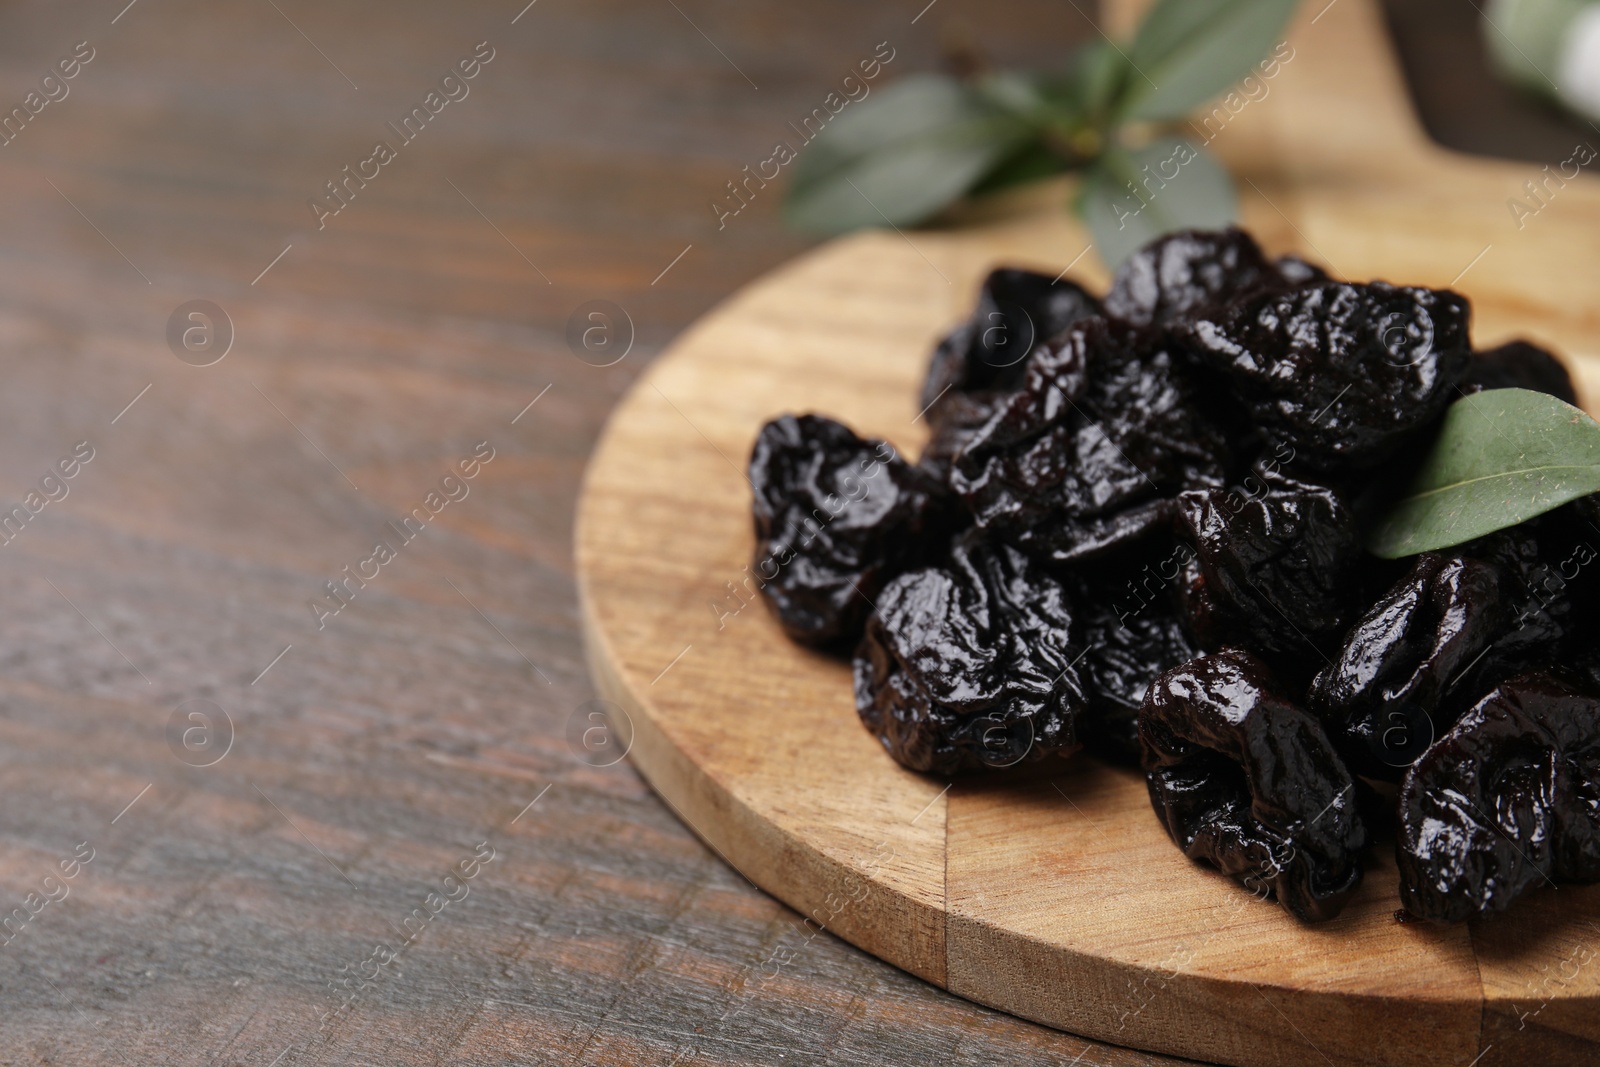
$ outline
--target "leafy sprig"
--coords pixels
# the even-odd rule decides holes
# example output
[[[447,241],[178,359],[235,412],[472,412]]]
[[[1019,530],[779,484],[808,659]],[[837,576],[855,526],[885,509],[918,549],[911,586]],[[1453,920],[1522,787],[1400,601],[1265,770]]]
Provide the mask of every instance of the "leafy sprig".
[[[1367,545],[1379,557],[1396,558],[1452,547],[1497,530],[1507,528],[1579,498],[1600,491],[1600,426],[1583,411],[1547,394],[1522,388],[1493,389],[1459,399],[1448,409],[1432,448],[1407,492],[1373,529]]]
[[[1158,0],[1125,45],[1103,39],[1080,48],[1062,72],[1044,75],[1000,71],[967,81],[930,73],[902,79],[836,119],[799,159],[786,204],[786,217],[797,227],[832,234],[884,223],[900,226],[921,224],[964,196],[991,192],[1065,171],[1086,172],[1075,206],[1088,224],[1102,258],[1112,266],[1153,237],[1183,227],[1214,227],[1233,221],[1237,206],[1227,173],[1201,146],[1179,136],[1151,136],[1153,124],[1172,123],[1250,74],[1281,38],[1299,0]]]

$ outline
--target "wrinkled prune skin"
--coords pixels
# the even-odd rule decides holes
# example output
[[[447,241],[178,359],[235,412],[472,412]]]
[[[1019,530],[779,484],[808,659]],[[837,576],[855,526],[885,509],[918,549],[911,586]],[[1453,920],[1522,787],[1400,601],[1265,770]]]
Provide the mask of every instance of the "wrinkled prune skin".
[[[886,442],[862,439],[839,422],[815,415],[786,415],[766,423],[758,437],[749,465],[756,541],[752,571],[767,602],[790,638],[813,646],[848,646],[858,640],[872,602],[886,581],[927,554],[929,545],[948,537],[950,509],[934,481],[899,458]]]
[[[1409,769],[1400,791],[1397,851],[1403,906],[1413,914],[1443,923],[1503,910],[1518,896],[1537,885],[1562,880],[1589,882],[1600,880],[1600,702],[1554,674],[1539,672],[1511,678],[1475,705]]]
[[[1140,570],[1128,568],[1115,579],[1084,581],[1072,600],[1084,650],[1078,663],[1088,705],[1080,725],[1080,736],[1089,752],[1130,767],[1140,765],[1141,751],[1138,733],[1138,712],[1155,677],[1193,658],[1198,653],[1171,594],[1171,572],[1177,573],[1188,550],[1180,545],[1169,549]]]
[[[1508,604],[1508,617],[1486,653],[1471,670],[1481,693],[1514,673],[1540,666],[1562,662],[1592,642],[1597,627],[1596,608],[1600,595],[1600,529],[1594,517],[1594,498],[1584,498],[1510,528],[1485,536],[1451,551],[1488,561],[1499,567],[1501,591]]]
[[[1139,728],[1152,804],[1175,843],[1192,859],[1213,865],[1254,891],[1271,894],[1284,908],[1304,922],[1332,919],[1359,885],[1362,874],[1360,856],[1368,841],[1355,783],[1316,719],[1280,695],[1265,665],[1243,649],[1231,648],[1196,658],[1161,675],[1151,685],[1140,713]]]
[[[1463,393],[1470,394],[1490,389],[1507,388],[1522,388],[1546,393],[1576,406],[1578,402],[1575,389],[1567,369],[1553,354],[1526,341],[1513,341],[1494,349],[1476,353],[1470,363],[1461,387]]]
[[[1358,607],[1366,555],[1353,511],[1338,491],[1268,470],[1254,475],[1241,486],[1188,491],[1177,496],[1178,534],[1196,549],[1185,569],[1180,589],[1191,631],[1201,646],[1213,650],[1229,644],[1245,646],[1274,665],[1288,682],[1304,684],[1294,676],[1335,648]]]
[[[1569,674],[1576,688],[1581,692],[1592,697],[1600,698],[1600,646],[1592,645],[1579,651],[1569,664]]]
[[[1410,570],[1371,606],[1350,630],[1334,660],[1317,675],[1310,688],[1307,704],[1319,716],[1353,770],[1370,778],[1398,782],[1408,766],[1436,738],[1449,729],[1465,705],[1483,692],[1470,681],[1478,677],[1475,669],[1511,617],[1501,590],[1501,570],[1492,563],[1466,556],[1429,553],[1417,557]]]
[[[963,499],[979,526],[1054,563],[1066,563],[1094,557],[1166,528],[1172,516],[1170,497],[1183,489],[1224,484],[1235,446],[1222,419],[1226,400],[1212,395],[1184,358],[1155,334],[1112,320],[1091,318],[1035,354],[1027,374],[1027,388],[997,407],[992,419],[966,441],[952,467],[949,486]]]
[[[993,417],[1006,398],[993,394],[952,393],[944,397],[937,406],[938,418],[930,421],[931,432],[916,464],[939,486],[948,487],[955,458],[967,444]]]
[[[1275,287],[1285,284],[1284,276],[1267,260],[1251,236],[1233,227],[1216,231],[1184,231],[1165,236],[1134,252],[1118,269],[1104,304],[1106,314],[1135,325],[1160,326],[1172,324],[1201,311],[1219,308],[1243,293],[1262,286]]]
[[[1020,387],[1029,354],[1077,322],[1100,313],[1099,301],[1071,281],[1024,270],[1003,267],[992,272],[983,283],[973,316],[953,331],[935,349],[919,402],[936,424],[940,419],[941,396],[984,391],[1009,392]]]
[[[1537,667],[1575,663],[1592,642],[1600,531],[1591,521],[1592,502],[1588,498],[1450,550],[1416,557],[1410,569],[1352,627],[1335,659],[1314,681],[1308,699],[1354,769],[1371,778],[1395,781],[1425,746],[1448,730],[1468,707],[1504,680]]]
[[[881,592],[854,658],[854,690],[859,717],[894,759],[911,770],[941,774],[1004,767],[1072,753],[1078,746],[1077,726],[1084,707],[1083,687],[1073,663],[1080,644],[1064,587],[1015,548],[987,543],[975,530],[955,541],[946,562],[900,575]]]
[[[1227,375],[1272,444],[1292,447],[1300,464],[1329,473],[1368,469],[1390,457],[1418,431],[1430,426],[1452,399],[1471,359],[1467,335],[1469,308],[1465,298],[1446,290],[1324,282],[1286,290],[1262,290],[1213,313],[1202,314],[1182,329],[1189,344],[1213,367]]]

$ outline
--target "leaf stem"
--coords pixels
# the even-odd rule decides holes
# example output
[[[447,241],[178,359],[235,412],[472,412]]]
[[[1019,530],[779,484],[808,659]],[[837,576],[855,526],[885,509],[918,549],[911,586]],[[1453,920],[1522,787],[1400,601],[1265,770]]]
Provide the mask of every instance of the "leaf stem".
[[[1040,143],[1069,169],[1079,169],[1091,165],[1102,156],[1110,139],[1104,131],[1092,124],[1077,124],[1072,126],[1044,125],[1039,131]]]

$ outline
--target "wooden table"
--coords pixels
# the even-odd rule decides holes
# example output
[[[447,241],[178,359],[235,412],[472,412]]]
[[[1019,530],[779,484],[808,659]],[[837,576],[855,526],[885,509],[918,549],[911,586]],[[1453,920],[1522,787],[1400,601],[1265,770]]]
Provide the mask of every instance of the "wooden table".
[[[952,998],[811,928],[721,864],[622,763],[604,766],[577,740],[590,725],[571,573],[570,524],[584,460],[609,408],[661,345],[731,290],[809,243],[780,228],[775,187],[720,224],[712,204],[877,46],[889,41],[892,75],[935,66],[940,50],[980,43],[999,64],[1045,66],[1093,31],[1082,12],[1046,0],[890,5],[542,0],[440,4],[113,2],[11,5],[0,16],[0,106],[12,108],[82,40],[89,58],[0,150],[0,522],[0,794],[0,1037],[0,1064],[446,1064],[1170,1063],[1045,1030]],[[608,368],[574,355],[568,317],[590,300],[611,300],[632,320],[632,350]],[[478,49],[472,78],[440,81]],[[392,129],[420,106],[413,140]]]

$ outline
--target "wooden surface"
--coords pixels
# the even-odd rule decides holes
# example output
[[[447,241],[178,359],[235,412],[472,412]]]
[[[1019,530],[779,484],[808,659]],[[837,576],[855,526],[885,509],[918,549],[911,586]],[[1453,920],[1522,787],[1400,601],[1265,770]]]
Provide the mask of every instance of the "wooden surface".
[[[730,291],[809,244],[778,225],[775,196],[758,200],[719,232],[710,200],[884,39],[904,71],[934,68],[941,44],[978,43],[998,65],[1049,66],[1092,30],[1076,7],[1043,0],[942,0],[912,23],[925,4],[771,3],[541,0],[512,26],[522,2],[203,4],[189,0],[31,2],[0,5],[0,102],[9,110],[81,39],[97,56],[0,157],[0,498],[15,504],[80,439],[94,442],[96,457],[0,557],[0,903],[8,913],[84,840],[96,856],[0,955],[0,1064],[239,1065],[342,1064],[1150,1064],[1168,1060],[1049,1031],[946,994],[815,929],[735,874],[678,822],[626,763],[592,769],[567,744],[568,721],[594,694],[582,662],[570,532],[580,474],[607,411],[664,343]],[[305,202],[482,39],[499,50],[471,90],[320,233]],[[498,456],[424,536],[319,635],[305,603],[482,439]],[[365,997],[324,1030],[319,1016],[341,1002],[328,985],[359,965],[485,839],[498,854]],[[592,298],[623,304],[640,336],[626,360],[600,371],[573,359],[562,334],[572,309]],[[206,370],[179,364],[163,337],[170,312],[192,298],[222,303],[239,334],[231,354]],[[235,722],[235,745],[215,767],[191,769],[174,758],[164,733],[176,705],[213,699]],[[1538,223],[1570,224],[1558,202]]]
[[[969,308],[980,278],[1000,262],[1060,270],[1087,244],[1053,188],[968,213],[969,225],[940,232],[859,235],[823,247],[748,286],[687,332],[618,406],[592,461],[579,516],[578,561],[592,667],[601,690],[632,713],[635,763],[691,826],[752,880],[876,955],[972,999],[1102,1040],[1243,1065],[1309,1061],[1380,1064],[1593,1062],[1600,1050],[1600,970],[1591,965],[1600,919],[1600,888],[1552,890],[1506,918],[1449,928],[1399,923],[1393,858],[1380,846],[1359,895],[1335,922],[1309,928],[1187,862],[1163,835],[1138,776],[1079,760],[1015,785],[964,781],[951,789],[897,768],[855,720],[846,666],[792,646],[758,602],[741,608],[732,597],[753,549],[742,465],[761,422],[782,410],[826,412],[913,455],[924,437],[914,397],[932,342]],[[1297,22],[1292,63],[1214,141],[1242,178],[1244,222],[1276,252],[1300,251],[1346,276],[1457,286],[1473,297],[1480,345],[1527,333],[1566,353],[1591,399],[1600,362],[1590,287],[1600,265],[1600,182],[1573,181],[1519,229],[1507,208],[1529,168],[1458,158],[1432,146],[1396,107],[1404,91],[1371,0],[1345,0]],[[1082,264],[1077,273],[1103,285],[1103,272]]]
[[[310,1064],[978,1064],[1151,1063],[972,1006],[822,933],[739,877],[683,828],[626,763],[591,769],[568,748],[567,720],[594,695],[582,662],[569,535],[580,476],[605,414],[662,344],[736,286],[806,247],[777,223],[775,198],[757,202],[719,233],[709,201],[879,41],[892,39],[907,70],[933,67],[940,34],[978,20],[998,60],[1043,66],[1089,27],[1071,7],[1039,0],[998,9],[946,0],[927,14],[827,1],[802,5],[676,2],[761,87],[755,91],[670,4],[542,0],[512,27],[521,3],[277,3],[317,48],[266,2],[218,5],[165,0],[96,2],[0,6],[0,97],[8,108],[81,39],[98,55],[0,158],[0,499],[13,504],[81,439],[97,456],[0,556],[0,905],[9,913],[84,840],[96,856],[0,955],[0,1064],[216,1067]],[[305,201],[481,39],[499,50],[471,90],[319,234]],[[498,451],[470,489],[319,634],[306,603],[484,438]],[[319,1015],[341,1003],[328,984],[359,965],[485,839],[498,854],[358,1004],[324,1030]],[[630,311],[640,338],[625,361],[600,371],[573,358],[562,336],[569,313],[587,299],[611,299]],[[238,328],[232,353],[204,370],[179,363],[163,336],[172,309],[193,298],[220,302]],[[164,731],[177,704],[215,700],[237,727],[232,750],[212,768],[189,768],[170,752]]]

